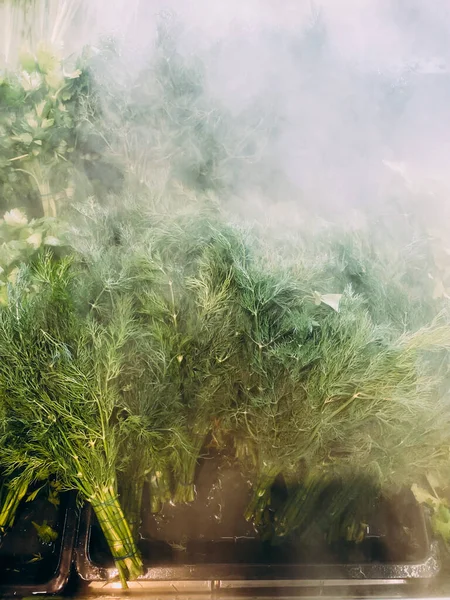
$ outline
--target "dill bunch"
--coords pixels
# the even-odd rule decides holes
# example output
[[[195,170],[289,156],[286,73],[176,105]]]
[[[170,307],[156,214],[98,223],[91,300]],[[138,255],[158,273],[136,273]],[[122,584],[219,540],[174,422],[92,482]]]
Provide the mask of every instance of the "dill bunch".
[[[390,322],[397,332],[414,330],[430,322],[442,308],[443,304],[434,294],[435,285],[430,275],[434,270],[430,244],[426,236],[413,232],[399,240],[392,240],[384,227],[379,225],[378,229],[374,226],[376,233],[360,232],[342,232],[336,231],[326,238],[323,243],[326,247],[326,259],[324,256],[324,275],[332,281],[335,289],[342,291],[347,285],[351,285],[354,292],[364,297],[371,315],[376,322]]]
[[[151,492],[151,510],[156,511],[164,501],[191,502],[195,495],[195,469],[207,437],[234,394],[234,379],[230,367],[230,358],[237,350],[239,340],[236,334],[235,315],[232,309],[231,248],[239,243],[236,234],[217,219],[189,215],[173,218],[156,218],[143,212],[130,213],[123,219],[118,237],[112,234],[114,223],[103,219],[103,210],[99,209],[93,218],[99,220],[99,231],[95,224],[90,238],[82,228],[82,237],[74,241],[81,253],[83,263],[89,272],[91,304],[99,314],[109,314],[114,308],[115,299],[124,295],[131,299],[137,331],[131,342],[133,346],[125,378],[120,383],[128,434],[124,437],[121,464],[122,489],[126,491],[125,510],[134,524],[138,523],[143,484],[149,480]],[[131,226],[135,217],[141,225]]]
[[[288,484],[304,480],[313,482],[303,500],[293,494],[275,516],[277,534],[284,535],[309,519],[304,503],[319,497],[332,478],[345,478],[347,485],[370,472],[375,489],[388,488],[394,484],[409,485],[429,468],[444,469],[448,453],[445,449],[446,418],[439,418],[445,406],[443,395],[448,386],[448,351],[450,330],[445,312],[433,320],[437,307],[431,296],[422,298],[422,307],[412,307],[411,321],[400,324],[394,311],[379,311],[372,294],[378,279],[372,274],[382,267],[374,261],[372,271],[356,294],[349,282],[341,283],[347,276],[330,277],[329,263],[311,258],[305,248],[302,263],[313,264],[312,275],[299,279],[300,269],[285,268],[261,259],[256,253],[236,256],[233,268],[236,284],[236,306],[240,307],[241,340],[238,367],[234,373],[237,392],[235,408],[228,413],[235,433],[238,455],[252,465],[255,474],[254,497],[245,515],[261,524],[266,520],[272,484],[281,473]],[[391,282],[381,275],[378,281],[386,304],[398,295],[406,302],[410,290],[404,282]],[[332,245],[327,256],[336,260],[336,249]],[[341,514],[348,505],[343,500]],[[417,330],[420,321],[427,323]]]
[[[105,152],[109,163],[115,163],[122,169],[126,189],[142,194],[148,194],[156,206],[156,211],[165,210],[168,200],[179,210],[184,205],[183,196],[173,193],[179,183],[195,195],[208,192],[219,192],[223,203],[230,190],[237,191],[248,178],[254,164],[259,163],[274,129],[275,121],[271,112],[255,105],[235,115],[211,90],[211,77],[208,71],[209,55],[203,56],[201,52],[186,54],[183,50],[183,32],[179,21],[173,14],[158,15],[156,26],[156,39],[142,67],[136,72],[135,65],[128,65],[118,43],[106,43],[91,64],[97,93],[102,109],[102,117],[94,125],[107,144]]]
[[[165,501],[190,502],[195,498],[195,469],[207,441],[220,445],[231,439],[237,456],[253,474],[254,494],[245,515],[261,526],[266,524],[269,507],[276,535],[284,536],[307,523],[310,509],[333,480],[343,481],[354,492],[337,497],[329,513],[348,522],[362,478],[368,478],[375,489],[395,489],[395,485],[409,485],[428,470],[444,472],[448,463],[447,406],[449,327],[446,312],[433,319],[439,306],[426,296],[406,321],[399,318],[410,297],[412,284],[404,278],[390,280],[383,272],[383,261],[355,236],[339,247],[334,241],[320,240],[321,254],[305,245],[297,251],[297,261],[286,261],[283,252],[271,256],[250,232],[225,223],[218,212],[189,210],[180,215],[157,214],[131,198],[115,209],[89,202],[77,208],[79,222],[70,235],[77,268],[68,260],[38,259],[32,270],[21,268],[1,315],[2,401],[4,408],[5,442],[15,426],[29,433],[14,436],[18,445],[3,443],[0,462],[10,474],[23,470],[33,456],[33,472],[54,473],[69,487],[79,489],[95,508],[124,580],[139,573],[139,561],[133,544],[125,560],[122,548],[137,535],[144,483],[150,483],[151,509],[156,512]],[[271,505],[271,486],[281,473],[289,490],[287,502],[275,510]],[[125,520],[116,494],[119,487],[123,507],[130,523]],[[30,397],[34,399],[26,411],[20,407]],[[19,378],[13,364],[29,375]],[[348,526],[358,538],[359,527]],[[378,310],[391,303],[392,311]],[[345,262],[345,269],[332,268]]]
[[[320,361],[311,369],[306,382],[308,405],[312,411],[308,434],[302,441],[297,459],[300,463],[299,475],[305,471],[317,481],[326,484],[330,477],[344,479],[349,487],[363,478],[369,478],[373,487],[388,493],[410,485],[429,471],[447,469],[448,458],[447,431],[447,401],[440,396],[442,377],[433,359],[437,353],[448,352],[449,336],[448,324],[434,323],[416,332],[401,335],[393,342],[392,335],[373,323],[364,308],[358,316],[356,303],[344,303],[340,313],[330,315],[330,319],[322,325],[319,338]],[[294,494],[276,516],[278,531],[284,533],[305,523],[304,504]],[[341,502],[341,511],[348,505],[344,497]]]
[[[310,248],[306,244],[297,251],[296,262],[289,262],[281,251],[274,257],[247,231],[225,224],[218,214],[153,215],[135,205],[130,212],[124,211],[120,226],[101,209],[91,238],[83,231],[84,262],[96,270],[97,281],[90,293],[94,310],[107,315],[114,311],[114,299],[126,294],[132,304],[139,335],[133,336],[132,366],[121,384],[121,395],[132,426],[124,443],[123,480],[133,522],[137,522],[143,482],[149,478],[153,511],[170,498],[178,503],[195,499],[195,468],[204,445],[210,437],[216,445],[232,438],[237,456],[254,475],[254,496],[245,516],[262,525],[266,520],[273,482],[281,473],[291,491],[287,503],[275,513],[275,530],[282,537],[308,521],[308,509],[334,478],[358,489],[360,477],[369,476],[375,489],[390,488],[395,482],[408,485],[431,465],[438,470],[446,465],[445,400],[449,330],[445,314],[432,321],[439,305],[425,295],[406,321],[400,318],[412,295],[408,279],[386,277],[380,255],[354,235],[347,238],[344,247],[326,237]],[[341,497],[336,515],[348,512],[349,504]],[[302,481],[302,499],[295,490]],[[140,465],[134,474],[131,465]],[[390,305],[389,311],[378,308]]]
[[[117,380],[123,367],[123,354],[128,339],[134,331],[129,306],[125,301],[117,305],[114,314],[101,323],[89,314],[79,314],[72,301],[72,289],[82,282],[75,277],[70,258],[55,262],[47,253],[31,268],[21,267],[15,283],[10,285],[7,305],[0,310],[0,392],[3,422],[0,450],[0,464],[6,471],[19,468],[33,472],[42,469],[57,475],[63,489],[76,489],[94,508],[116,563],[122,583],[139,575],[142,564],[118,500],[115,464],[119,445],[121,421],[117,414],[118,400]]]

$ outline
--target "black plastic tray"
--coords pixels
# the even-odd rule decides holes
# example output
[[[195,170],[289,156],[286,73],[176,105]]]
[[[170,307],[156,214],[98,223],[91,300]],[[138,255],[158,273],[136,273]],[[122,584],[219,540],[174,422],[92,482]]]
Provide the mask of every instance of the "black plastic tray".
[[[61,592],[69,579],[77,530],[78,510],[76,506],[76,495],[68,492],[60,495],[60,504],[56,510],[51,505],[37,502],[23,503],[19,508],[14,527],[6,534],[0,545],[0,596],[40,594],[53,594]],[[55,516],[55,528],[60,535],[51,548],[44,548],[43,559],[35,562],[29,562],[29,558],[36,550],[31,533],[33,527],[31,521],[41,522],[50,515]]]
[[[186,581],[209,582],[224,589],[226,581],[261,585],[265,581],[269,586],[275,581],[309,585],[325,581],[334,581],[347,586],[349,582],[362,581],[366,583],[429,581],[439,572],[438,546],[430,541],[425,514],[409,491],[381,504],[370,530],[376,532],[377,525],[380,533],[367,540],[366,546],[343,542],[333,548],[314,536],[296,539],[292,545],[286,544],[276,547],[261,540],[243,516],[251,491],[251,485],[246,476],[231,461],[211,454],[199,462],[196,480],[197,500],[187,505],[165,506],[161,514],[153,515],[143,508],[140,547],[146,569],[140,582]],[[86,506],[80,520],[80,529],[76,552],[76,568],[84,581],[112,581],[118,574],[92,511]],[[412,531],[412,536],[404,536],[401,530],[405,528]],[[149,497],[144,493],[143,506],[149,506]]]
[[[430,580],[439,573],[440,567],[437,544],[430,543],[426,558],[419,562],[351,564],[310,564],[306,563],[285,565],[281,564],[222,564],[218,563],[186,564],[178,564],[160,563],[147,567],[139,581],[190,581],[194,580],[215,582],[222,581],[245,581],[264,580],[268,582],[275,580],[304,581],[309,584],[314,580],[318,581],[329,580],[338,581],[344,585],[350,580],[364,580],[368,583],[375,580],[389,582],[407,582],[407,580]],[[86,506],[81,517],[79,534],[75,557],[77,571],[84,582],[117,580],[118,573],[116,567],[97,564],[91,559],[91,526],[94,513]],[[422,525],[425,533],[427,529],[425,520],[422,516]]]

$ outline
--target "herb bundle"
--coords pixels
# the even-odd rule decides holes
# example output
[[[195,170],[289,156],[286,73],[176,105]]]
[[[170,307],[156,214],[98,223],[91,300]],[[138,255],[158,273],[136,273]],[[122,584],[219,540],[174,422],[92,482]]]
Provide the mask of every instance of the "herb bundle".
[[[382,312],[372,298],[377,282],[387,303],[397,296],[407,306],[409,289],[405,282],[390,281],[369,253],[376,275],[361,267],[359,294],[355,294],[347,271],[331,271],[331,260],[342,261],[342,247],[329,243],[325,259],[305,249],[295,268],[285,268],[277,259],[269,260],[251,234],[226,225],[217,217],[195,215],[160,219],[137,212],[138,227],[125,220],[118,239],[123,241],[112,249],[117,266],[106,271],[111,285],[115,271],[118,288],[120,278],[128,279],[141,336],[136,343],[135,379],[124,382],[123,395],[135,430],[127,442],[127,465],[140,465],[133,473],[137,486],[124,485],[138,507],[144,480],[149,477],[153,511],[165,501],[193,501],[196,463],[209,436],[220,447],[232,438],[236,454],[255,475],[254,496],[246,515],[260,524],[265,523],[273,482],[281,473],[293,494],[275,516],[277,534],[284,535],[308,520],[304,502],[312,503],[334,477],[349,483],[369,474],[376,489],[398,483],[409,485],[428,468],[444,469],[448,459],[443,443],[439,451],[434,447],[443,430],[438,415],[444,410],[445,400],[441,399],[446,376],[449,329],[444,313],[417,330],[401,330],[397,313]],[[422,306],[411,305],[411,323],[424,322]],[[297,482],[304,482],[308,491],[301,502],[294,490]],[[430,297],[428,313],[437,315],[438,306]],[[367,247],[358,246],[359,260],[366,259]],[[106,248],[95,250],[97,256],[107,256]],[[138,520],[138,508],[133,509],[133,521]],[[104,240],[114,237],[103,229]],[[341,513],[349,504],[341,499]],[[123,245],[133,246],[128,254]]]
[[[31,472],[34,476],[41,471],[57,474],[64,489],[77,489],[83,498],[91,503],[98,517],[116,563],[122,583],[140,574],[141,562],[118,500],[115,468],[120,422],[113,422],[117,406],[117,380],[122,368],[122,353],[133,328],[127,304],[120,305],[107,323],[102,324],[85,315],[81,318],[73,304],[71,290],[72,277],[70,260],[53,261],[46,253],[32,270],[24,268],[19,272],[16,282],[10,285],[8,303],[2,310],[0,316],[1,363],[0,392],[3,417],[0,462],[6,472],[18,470]]]
[[[307,506],[316,500],[332,479],[344,478],[348,485],[370,475],[373,487],[388,489],[395,484],[409,486],[429,469],[447,469],[448,453],[442,441],[441,414],[446,423],[446,402],[442,394],[447,385],[449,336],[448,320],[443,312],[418,330],[401,330],[389,311],[380,312],[371,295],[355,294],[349,283],[331,279],[321,265],[312,269],[313,277],[294,278],[286,271],[270,277],[266,264],[261,268],[242,263],[237,265],[240,301],[247,319],[244,330],[245,352],[239,363],[245,368],[237,374],[240,398],[234,417],[239,436],[253,447],[245,453],[253,460],[257,475],[253,500],[248,508],[247,517],[264,520],[264,510],[270,502],[270,489],[276,477],[283,474],[289,489],[293,483],[304,482],[300,497],[293,492],[275,516],[277,534],[284,535],[308,520]],[[375,282],[387,296],[408,297],[408,288],[379,275],[378,279],[370,279],[373,293]],[[318,293],[313,287],[323,288],[324,283],[333,285],[332,294]],[[436,314],[437,303],[429,296],[427,312]],[[411,302],[411,321],[417,322],[416,306]],[[302,264],[311,264],[311,257],[305,256]],[[343,498],[341,512],[349,505]],[[333,246],[327,251],[333,257]]]
[[[314,506],[320,504],[328,532],[359,541],[363,535],[363,503],[368,493],[388,492],[434,477],[444,482],[449,475],[448,356],[450,336],[445,278],[435,264],[430,241],[416,228],[403,236],[377,221],[373,235],[328,228],[313,236],[303,230],[293,242],[274,243],[263,226],[256,233],[229,223],[225,216],[230,193],[240,187],[243,165],[260,160],[274,128],[270,116],[254,110],[233,116],[216,100],[207,97],[207,70],[196,58],[181,56],[174,22],[161,20],[153,58],[138,75],[118,77],[119,53],[105,45],[89,65],[81,59],[69,70],[46,42],[19,56],[20,70],[0,76],[0,203],[10,209],[0,222],[0,468],[5,478],[1,496],[0,532],[12,525],[17,507],[31,483],[55,475],[63,489],[75,490],[93,506],[123,582],[139,576],[143,567],[137,547],[142,509],[157,512],[166,503],[188,503],[195,500],[196,468],[207,445],[235,453],[237,465],[251,475],[254,492],[244,515],[264,532],[281,539],[306,526]],[[287,490],[285,503],[273,503],[273,483],[281,478]],[[63,250],[55,215],[67,219]],[[72,1],[57,21],[64,23],[77,12]],[[423,494],[421,499],[441,511],[447,507]],[[324,502],[325,491],[337,482],[343,486]],[[142,506],[144,486],[150,489],[150,506]],[[35,219],[28,220],[17,204],[26,205]],[[107,196],[110,189],[121,190],[119,198]],[[85,200],[87,188],[99,197]]]
[[[8,286],[7,302],[0,311],[0,384],[2,415],[0,463],[12,484],[56,475],[66,489],[75,489],[92,504],[115,559],[123,582],[140,574],[141,564],[133,538],[137,539],[144,483],[150,486],[150,510],[157,511],[166,502],[193,502],[197,462],[208,442],[223,448],[233,446],[238,459],[252,475],[255,488],[245,515],[263,530],[269,526],[279,538],[307,525],[309,512],[333,480],[345,481],[347,493],[336,495],[329,509],[331,531],[343,518],[347,535],[360,540],[361,528],[349,518],[361,489],[360,479],[369,480],[373,489],[392,489],[413,483],[430,470],[437,473],[447,470],[448,450],[445,391],[450,331],[444,312],[416,330],[399,331],[398,323],[374,310],[362,287],[357,295],[345,277],[330,279],[328,262],[305,253],[294,269],[285,267],[273,254],[270,260],[250,233],[226,224],[215,213],[157,217],[135,203],[114,213],[93,204],[80,207],[83,223],[71,233],[72,259],[37,253],[29,267],[21,266]],[[288,488],[287,500],[280,506],[271,506],[271,486],[281,474]],[[388,292],[389,281],[378,279]]]

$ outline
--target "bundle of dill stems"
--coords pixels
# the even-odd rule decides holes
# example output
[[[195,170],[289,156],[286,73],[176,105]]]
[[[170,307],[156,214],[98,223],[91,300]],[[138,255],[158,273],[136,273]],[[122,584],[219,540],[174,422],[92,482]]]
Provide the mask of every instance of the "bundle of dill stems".
[[[356,235],[329,234],[278,252],[251,232],[226,222],[216,209],[186,211],[178,215],[156,215],[137,203],[123,201],[120,210],[87,202],[79,211],[79,224],[66,234],[65,249],[57,253],[46,246],[18,266],[7,284],[7,297],[0,309],[0,466],[9,480],[9,493],[1,509],[2,527],[12,524],[17,504],[31,482],[56,476],[61,489],[75,490],[93,506],[124,583],[140,574],[142,565],[137,546],[143,486],[148,481],[152,505],[143,509],[157,512],[165,502],[181,503],[194,501],[196,466],[208,437],[234,453],[237,462],[253,476],[253,496],[244,516],[264,528],[274,480],[283,475],[289,492],[286,502],[274,512],[272,525],[277,536],[285,536],[308,521],[308,512],[330,481],[344,481],[346,493],[335,499],[331,519],[338,520],[358,496],[361,478],[386,494],[417,482],[431,473],[445,479],[449,462],[447,379],[450,327],[444,305],[432,297],[428,277],[409,279],[424,258],[423,253],[408,262],[411,271],[398,272],[392,253],[386,260],[374,245]]]

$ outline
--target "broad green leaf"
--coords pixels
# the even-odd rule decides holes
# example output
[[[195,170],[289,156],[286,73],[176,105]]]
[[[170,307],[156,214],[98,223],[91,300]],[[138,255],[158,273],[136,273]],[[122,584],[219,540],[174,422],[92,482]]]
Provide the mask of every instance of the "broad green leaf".
[[[18,137],[21,142],[27,146],[31,144],[33,140],[33,136],[31,134],[27,133],[23,133],[18,136]]]
[[[20,256],[20,250],[18,249],[12,248],[10,244],[3,244],[0,250],[0,257],[1,263],[4,267],[9,268]]]
[[[66,101],[70,100],[72,96],[72,92],[71,92],[68,90],[64,90],[61,95],[61,99],[64,101]]]
[[[25,214],[20,210],[16,208],[6,212],[3,217],[4,222],[8,225],[13,226],[20,226],[27,225],[28,220]]]
[[[38,126],[38,122],[34,117],[30,117],[26,119],[27,124],[33,129],[36,129]]]
[[[54,71],[56,72],[51,72],[46,75],[45,76],[45,80],[48,86],[52,89],[57,90],[64,84],[64,80],[62,76],[62,73],[58,71]]]
[[[15,253],[19,253],[24,250],[28,250],[27,245],[25,240],[16,239],[12,239],[8,244],[8,246],[11,250],[17,252]]]
[[[60,62],[54,51],[50,47],[43,43],[41,43],[38,48],[37,53],[37,60],[39,68],[43,73],[48,74],[54,72],[59,66]]]
[[[54,125],[54,119],[44,119],[41,125],[42,129],[46,129]]]
[[[17,228],[14,232],[15,236],[13,236],[19,240],[26,241],[29,236],[30,236],[35,232],[32,225],[32,221],[25,227]]]
[[[32,520],[32,523],[36,531],[39,538],[42,543],[48,544],[55,541],[58,537],[58,533],[52,529],[45,519],[41,525]]]
[[[22,68],[29,73],[32,73],[36,68],[36,59],[34,55],[28,50],[22,50],[19,54],[19,60]]]
[[[44,111],[47,103],[45,100],[35,105],[35,109],[37,116],[41,118],[44,116]]]
[[[24,71],[21,76],[21,82],[22,86],[25,91],[30,91],[38,89],[42,83],[42,79],[39,73],[32,73],[30,74]]]
[[[40,233],[35,233],[30,236],[26,240],[29,245],[36,249],[37,249],[41,246],[42,242],[42,234]]]

